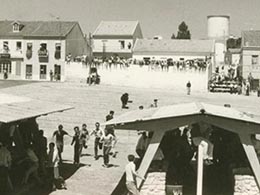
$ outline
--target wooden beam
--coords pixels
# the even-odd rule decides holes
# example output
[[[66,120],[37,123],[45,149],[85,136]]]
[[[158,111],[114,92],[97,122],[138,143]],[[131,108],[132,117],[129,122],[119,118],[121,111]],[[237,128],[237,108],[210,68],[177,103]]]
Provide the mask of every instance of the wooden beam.
[[[145,176],[156,153],[158,148],[159,148],[160,143],[164,135],[165,131],[163,130],[157,130],[159,131],[154,131],[154,133],[150,143],[148,146],[148,147],[143,158],[140,166],[138,170],[138,174],[143,177]],[[137,178],[137,186],[139,189],[142,183],[141,179]]]
[[[146,130],[157,131],[157,130],[161,131],[161,129],[168,130],[172,130],[182,126],[187,125],[193,124],[198,122],[201,121],[202,116],[198,115],[189,115],[187,116],[182,116],[178,117],[166,118],[157,119],[146,121],[139,121],[131,122],[123,124],[119,124],[114,127],[117,129],[136,130]]]
[[[256,180],[257,186],[258,184],[258,188],[260,191],[260,166],[259,161],[252,142],[251,137],[250,135],[244,134],[239,134],[240,139],[246,154],[252,169]]]
[[[205,114],[202,118],[201,120],[206,123],[211,124],[232,132],[240,134],[259,134],[260,132],[260,125],[248,122],[227,118],[217,116],[209,115]]]

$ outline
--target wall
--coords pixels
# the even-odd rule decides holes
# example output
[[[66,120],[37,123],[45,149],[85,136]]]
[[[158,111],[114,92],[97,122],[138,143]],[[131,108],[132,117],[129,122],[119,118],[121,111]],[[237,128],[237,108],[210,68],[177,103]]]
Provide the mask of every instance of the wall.
[[[260,79],[260,51],[258,50],[243,50],[242,53],[242,76],[246,79],[251,71],[253,77],[256,79]],[[258,64],[256,65],[252,65],[252,55],[258,55],[259,57]]]
[[[67,34],[66,41],[66,55],[68,55],[70,53],[72,56],[73,57],[84,55],[85,55],[90,51],[88,51],[86,39],[84,38],[84,34],[83,34],[81,29],[79,25],[80,24],[76,24],[68,35]]]
[[[94,44],[93,48],[93,52],[97,52],[102,53],[104,52],[104,43],[105,45],[105,52],[108,53],[132,53],[133,43],[133,39],[120,39],[114,38],[116,39],[94,39],[93,42]],[[121,45],[119,41],[125,41],[125,48],[123,49],[121,49]],[[129,50],[128,47],[129,42],[131,44],[131,48]]]

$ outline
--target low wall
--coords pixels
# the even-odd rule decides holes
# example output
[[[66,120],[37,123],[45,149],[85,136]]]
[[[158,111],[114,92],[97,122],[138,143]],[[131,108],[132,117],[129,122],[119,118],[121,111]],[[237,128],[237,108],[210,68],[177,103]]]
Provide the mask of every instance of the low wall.
[[[145,181],[140,191],[140,195],[166,195],[165,189],[166,185],[166,173],[164,172],[150,172],[152,173],[148,173]]]

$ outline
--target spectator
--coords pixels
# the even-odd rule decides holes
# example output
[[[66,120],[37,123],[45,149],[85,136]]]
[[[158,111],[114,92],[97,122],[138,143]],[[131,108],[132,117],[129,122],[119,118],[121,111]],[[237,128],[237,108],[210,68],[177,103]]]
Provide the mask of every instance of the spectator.
[[[138,195],[140,194],[137,188],[136,183],[136,177],[141,178],[139,179],[146,180],[143,177],[138,175],[136,171],[136,165],[134,163],[135,158],[134,155],[128,155],[128,159],[129,163],[125,166],[126,178],[126,186],[129,193],[134,195]]]
[[[78,126],[74,127],[75,136],[74,134],[71,144],[72,146],[74,143],[74,164],[79,165],[80,161],[80,134],[79,127]]]
[[[38,144],[38,149],[37,153],[36,153],[39,160],[39,171],[44,175],[46,175],[45,165],[47,154],[47,139],[44,135],[44,131],[43,130],[39,130],[39,136],[37,146]]]
[[[54,78],[53,72],[54,71],[50,70],[50,81],[53,81],[53,76]]]
[[[69,134],[67,132],[63,130],[63,126],[61,125],[59,125],[58,127],[58,131],[57,129],[53,134],[53,137],[56,137],[56,147],[57,145],[58,152],[60,163],[62,163],[62,154],[64,146],[64,136]]]
[[[154,105],[153,103],[154,107],[158,107],[158,99],[154,99]]]
[[[0,194],[6,194],[11,191],[13,190],[13,186],[9,176],[9,172],[8,170],[11,166],[11,154],[8,149],[4,146],[2,142],[0,142]]]
[[[95,129],[91,132],[92,133],[90,134],[95,136],[94,145],[94,156],[95,160],[98,160],[98,149],[100,149],[101,151],[102,147],[102,142],[101,144],[100,140],[103,135],[103,132],[100,127],[100,123],[98,122],[96,122],[95,127]]]
[[[126,106],[128,102],[129,103],[131,103],[133,102],[129,100],[129,94],[128,93],[124,93],[121,97],[120,100],[121,98],[122,107],[123,109],[127,109],[130,108]]]
[[[87,129],[87,125],[85,124],[83,124],[82,127],[82,129],[80,133],[80,141],[79,139],[80,143],[79,154],[81,157],[82,151],[83,148],[87,149],[86,148],[88,147],[87,142],[89,139],[89,133]]]

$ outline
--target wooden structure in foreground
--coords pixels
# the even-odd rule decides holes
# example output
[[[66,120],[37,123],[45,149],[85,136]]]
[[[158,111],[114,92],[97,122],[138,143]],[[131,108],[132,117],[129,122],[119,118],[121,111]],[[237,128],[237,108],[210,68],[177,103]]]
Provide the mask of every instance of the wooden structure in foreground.
[[[178,128],[187,125],[198,123],[204,123],[218,127],[234,133],[238,134],[240,140],[248,159],[254,175],[258,187],[260,190],[260,166],[255,149],[251,140],[251,135],[260,133],[260,117],[236,110],[232,108],[222,107],[204,103],[189,103],[185,104],[181,104],[157,108],[153,108],[142,110],[130,111],[106,123],[108,125],[115,125],[115,129],[136,130],[144,130],[153,131],[154,134],[145,154],[138,171],[141,176],[145,176],[157,150],[166,131]],[[202,172],[203,161],[199,159],[198,168],[202,171],[198,171],[197,195],[202,195]],[[136,181],[139,188],[142,184],[141,179]]]

